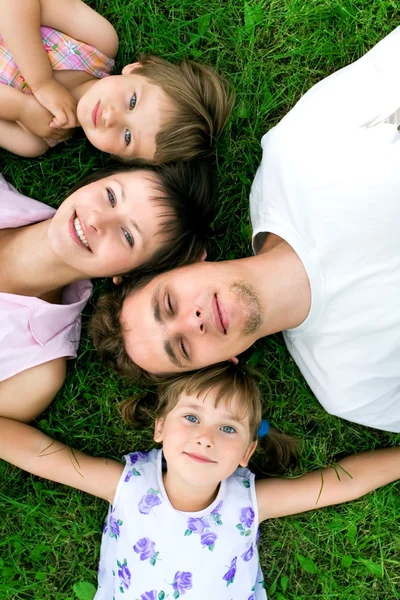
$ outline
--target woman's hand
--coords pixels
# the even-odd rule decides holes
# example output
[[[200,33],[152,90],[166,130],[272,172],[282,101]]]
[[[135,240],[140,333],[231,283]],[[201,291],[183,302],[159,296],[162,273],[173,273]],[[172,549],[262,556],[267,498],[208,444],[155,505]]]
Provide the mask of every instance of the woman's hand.
[[[49,81],[37,88],[32,88],[36,100],[50,113],[52,117],[49,122],[50,129],[69,129],[74,128],[78,125],[76,114],[77,103],[69,91],[52,77]]]

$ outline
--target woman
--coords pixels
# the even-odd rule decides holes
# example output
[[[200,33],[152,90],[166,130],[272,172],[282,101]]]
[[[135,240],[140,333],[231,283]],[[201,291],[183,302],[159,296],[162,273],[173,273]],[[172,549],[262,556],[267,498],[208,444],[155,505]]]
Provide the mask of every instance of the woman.
[[[208,171],[204,165],[181,164],[153,167],[115,165],[95,174],[77,186],[56,211],[44,204],[20,194],[0,176],[0,259],[2,266],[0,277],[0,415],[29,422],[45,409],[63,384],[66,371],[66,359],[76,357],[80,334],[80,314],[89,298],[92,288],[89,278],[110,276],[118,284],[122,277],[135,269],[135,276],[152,271],[157,272],[176,265],[195,260],[204,252],[207,224],[210,214]]]

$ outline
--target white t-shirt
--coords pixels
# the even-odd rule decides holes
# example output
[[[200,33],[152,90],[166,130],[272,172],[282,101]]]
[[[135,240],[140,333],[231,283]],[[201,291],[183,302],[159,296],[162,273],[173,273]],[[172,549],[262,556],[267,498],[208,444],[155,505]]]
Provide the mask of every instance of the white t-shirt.
[[[400,136],[396,111],[400,108],[400,27],[360,59],[315,85],[279,123],[262,138],[263,157],[252,187],[250,200],[254,252],[260,251],[268,232],[276,233],[290,244],[303,262],[310,281],[312,301],[309,315],[299,327],[284,332],[284,338],[290,352],[317,398],[328,412],[354,422],[389,431],[400,432]]]
[[[95,600],[150,600],[177,599],[184,596],[184,600],[267,600],[258,554],[258,511],[253,474],[246,468],[239,467],[230,477],[222,481],[216,498],[209,507],[197,512],[184,512],[176,510],[171,504],[164,488],[162,473],[162,450],[153,450],[149,453],[135,452],[125,456],[126,465],[118,485],[113,504],[110,508],[103,531],[98,581],[99,585]]]

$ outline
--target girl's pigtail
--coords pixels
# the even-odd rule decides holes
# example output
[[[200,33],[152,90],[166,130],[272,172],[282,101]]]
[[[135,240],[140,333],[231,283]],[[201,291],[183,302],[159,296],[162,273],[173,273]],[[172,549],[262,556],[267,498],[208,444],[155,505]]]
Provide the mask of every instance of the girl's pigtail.
[[[146,392],[137,394],[123,401],[120,406],[121,413],[124,420],[135,428],[138,429],[142,429],[150,427],[154,425],[155,415],[155,409],[157,405],[157,397],[156,393],[147,390]]]
[[[298,465],[298,452],[300,444],[298,439],[280,432],[271,426],[265,436],[258,438],[258,446],[256,454],[254,456],[255,469],[257,476],[276,476],[283,475],[289,467],[294,467]]]

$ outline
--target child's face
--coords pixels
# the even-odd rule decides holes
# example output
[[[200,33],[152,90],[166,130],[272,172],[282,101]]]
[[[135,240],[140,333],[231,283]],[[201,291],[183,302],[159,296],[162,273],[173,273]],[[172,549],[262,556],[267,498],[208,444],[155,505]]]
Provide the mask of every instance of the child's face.
[[[82,97],[78,103],[77,112],[79,122],[90,142],[100,150],[125,159],[139,158],[153,160],[156,152],[156,137],[167,117],[172,111],[172,104],[158,86],[152,84],[142,76],[134,73],[137,64],[125,66],[121,75],[110,76],[96,81]]]
[[[138,170],[133,172],[119,173],[92,183],[76,191],[63,202],[50,222],[48,233],[50,244],[55,254],[76,271],[77,277],[83,278],[115,276],[129,271],[145,263],[163,243],[163,238],[159,233],[161,226],[160,218],[166,209],[151,197],[160,196],[154,177],[144,170]]]
[[[235,399],[228,403],[222,400],[215,406],[217,390],[213,389],[201,396],[181,394],[177,405],[163,418],[156,420],[154,440],[163,443],[163,451],[168,467],[168,474],[176,476],[187,485],[200,488],[215,487],[224,479],[231,475],[239,465],[246,466],[257,444],[250,439],[249,418],[239,419],[235,412]]]

